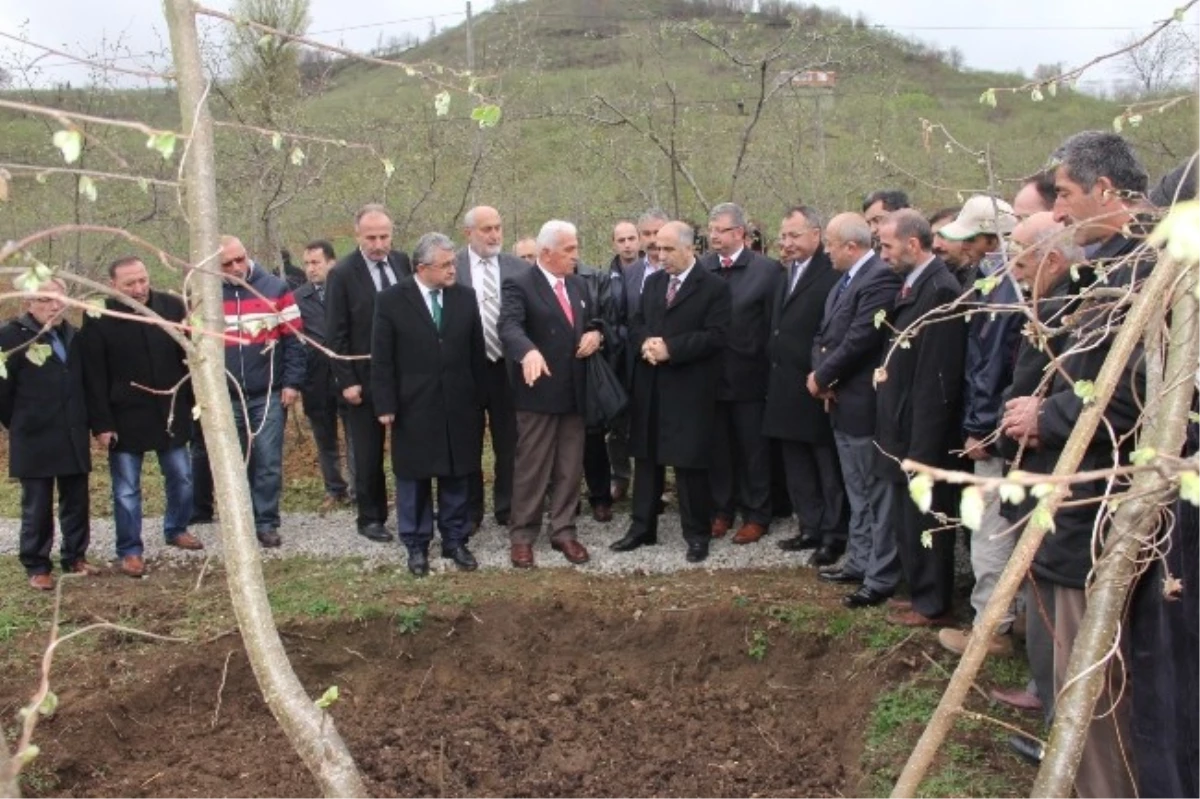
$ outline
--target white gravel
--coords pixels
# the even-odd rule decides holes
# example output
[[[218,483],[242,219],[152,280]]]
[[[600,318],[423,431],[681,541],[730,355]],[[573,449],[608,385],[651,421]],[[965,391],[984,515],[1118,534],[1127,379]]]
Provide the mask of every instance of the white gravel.
[[[611,523],[596,523],[587,511],[579,518],[578,537],[590,552],[591,561],[583,566],[571,566],[560,553],[554,552],[544,534],[535,545],[535,557],[538,568],[575,568],[598,574],[666,573],[686,569],[733,570],[785,568],[808,565],[812,552],[790,553],[779,550],[776,542],[797,533],[795,520],[776,520],[767,536],[753,545],[733,545],[728,538],[713,541],[709,558],[702,564],[687,564],[678,515],[671,509],[659,519],[659,545],[641,548],[631,553],[614,553],[607,546],[624,534],[630,521],[627,514],[616,513]],[[263,550],[265,557],[361,558],[371,564],[406,563],[405,547],[397,542],[376,543],[357,535],[352,511],[335,511],[322,518],[315,514],[285,514],[280,532],[284,543],[279,549]],[[189,561],[200,563],[209,554],[221,556],[220,534],[217,525],[197,525],[191,530],[205,542],[206,551],[186,552],[164,545],[161,518],[147,518],[142,529],[148,567],[165,560],[177,564]],[[469,544],[482,568],[513,569],[509,561],[509,542],[506,529],[488,519]],[[115,559],[113,522],[110,518],[92,520],[89,560],[98,565]],[[17,519],[0,519],[0,554],[17,554],[18,526]],[[430,568],[433,573],[456,570],[452,562],[440,558],[439,541],[435,538],[431,548]],[[394,519],[388,528],[394,533]]]

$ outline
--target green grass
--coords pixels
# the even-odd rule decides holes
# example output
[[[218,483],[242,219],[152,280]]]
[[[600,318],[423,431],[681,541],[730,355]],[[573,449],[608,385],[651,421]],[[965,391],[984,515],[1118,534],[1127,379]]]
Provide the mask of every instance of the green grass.
[[[398,609],[394,615],[398,631],[402,634],[415,634],[423,627],[428,610],[427,605],[421,604],[415,606]]]

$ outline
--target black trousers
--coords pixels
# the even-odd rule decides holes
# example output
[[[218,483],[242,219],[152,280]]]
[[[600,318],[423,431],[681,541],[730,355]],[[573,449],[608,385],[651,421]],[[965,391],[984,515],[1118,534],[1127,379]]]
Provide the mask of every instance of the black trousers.
[[[821,536],[823,545],[844,547],[847,539],[848,517],[842,472],[835,445],[831,441],[828,445],[784,440],[779,442],[789,494],[802,531]]]
[[[515,457],[517,442],[517,426],[506,362],[502,360],[488,363],[485,381],[485,406],[487,421],[486,429],[490,432],[494,462],[493,503],[494,518],[502,525],[509,523],[511,512]],[[481,469],[469,478],[469,509],[471,520],[477,524],[482,521],[484,513],[484,483]]]
[[[54,532],[53,505],[55,484],[58,490],[59,523],[61,527],[60,560],[64,572],[86,555],[90,537],[88,478],[87,473],[77,475],[21,479],[21,519],[19,539],[19,559],[28,575],[45,574],[52,572],[51,552]]]
[[[356,521],[359,528],[374,523],[384,524],[388,517],[388,501],[384,468],[384,451],[386,432],[376,416],[372,403],[365,401],[358,405],[349,405],[347,415],[353,448],[355,471],[354,477],[357,508],[358,512]]]
[[[771,491],[770,456],[769,440],[761,434],[765,403],[761,401],[737,402],[718,401],[713,442],[713,460],[709,473],[714,514],[733,521],[740,509],[744,521],[768,527],[771,519],[770,495]]]
[[[611,481],[611,471],[605,429],[594,431],[588,431],[585,438],[584,457],[584,477],[587,488],[590,507],[612,506]]]
[[[954,570],[955,534],[950,529],[931,533],[931,547],[927,548],[922,545],[922,533],[943,526],[930,514],[922,513],[910,497],[905,487],[900,485],[892,510],[892,525],[895,532],[903,575],[909,586],[914,610],[930,619],[951,613]]]
[[[689,545],[708,544],[711,540],[712,501],[709,469],[689,469],[673,467],[683,538]],[[635,462],[633,486],[631,534],[642,539],[657,540],[658,506],[662,495],[666,468],[648,459],[636,458]]]
[[[776,439],[769,440],[770,452],[771,486],[770,497],[772,517],[776,519],[791,517],[795,511],[790,495],[783,461],[781,441]]]
[[[347,414],[348,404],[339,397],[330,396],[315,398],[310,402],[306,394],[304,405],[305,414],[308,419],[316,448],[326,496],[341,497],[350,495],[355,472],[353,445],[350,435]],[[347,451],[346,455],[350,484],[343,475],[341,468],[341,449],[339,431],[339,419],[346,438]]]
[[[193,423],[190,450],[192,465],[193,487],[193,505],[191,515],[193,519],[214,519],[214,485],[201,424],[197,421]]]

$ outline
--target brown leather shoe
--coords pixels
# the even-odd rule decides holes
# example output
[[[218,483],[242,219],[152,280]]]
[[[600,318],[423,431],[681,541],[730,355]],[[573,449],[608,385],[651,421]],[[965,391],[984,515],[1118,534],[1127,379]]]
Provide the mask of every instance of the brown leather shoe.
[[[1038,697],[1022,689],[992,689],[989,693],[989,697],[994,701],[1022,711],[1033,712],[1043,711],[1043,703]]]
[[[713,520],[711,528],[711,534],[713,538],[723,538],[729,531],[731,527],[731,521],[723,517],[718,516]]]
[[[144,577],[145,567],[143,557],[139,555],[128,555],[121,558],[120,571],[125,575],[136,578]]]
[[[766,531],[763,525],[748,522],[739,529],[732,539],[732,543],[737,544],[747,544],[756,542],[760,540]]]
[[[577,540],[572,539],[559,542],[552,542],[552,548],[556,551],[560,551],[569,562],[576,565],[585,563],[589,561],[590,556],[586,548]]]
[[[955,624],[955,619],[950,615],[929,618],[912,609],[889,614],[886,619],[891,624],[908,627],[945,627]]]
[[[611,506],[605,505],[596,505],[591,512],[594,520],[601,523],[607,523],[612,521],[613,515]]]
[[[889,609],[901,611],[908,611],[912,609],[912,604],[911,599],[897,598],[889,598],[886,604]]]
[[[531,544],[519,543],[512,543],[510,549],[510,557],[512,565],[517,568],[526,569],[533,568],[535,564],[533,550]]]
[[[43,591],[52,591],[55,586],[55,582],[53,576],[48,573],[31,574],[28,581],[31,588],[38,590]]]
[[[73,563],[65,571],[75,574],[81,574],[87,576],[95,576],[101,574],[102,570],[98,567],[87,562],[86,558],[81,557]]]
[[[204,545],[200,539],[188,531],[186,531],[168,542],[170,546],[186,550],[204,550]]]

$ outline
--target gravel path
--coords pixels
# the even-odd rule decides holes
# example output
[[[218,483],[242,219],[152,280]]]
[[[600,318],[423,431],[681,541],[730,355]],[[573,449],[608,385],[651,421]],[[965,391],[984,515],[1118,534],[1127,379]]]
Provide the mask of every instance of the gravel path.
[[[660,518],[659,546],[643,547],[631,553],[614,553],[607,546],[622,536],[630,523],[627,514],[616,513],[611,523],[597,523],[586,513],[579,518],[579,537],[591,554],[590,562],[580,567],[571,567],[559,553],[552,551],[544,534],[535,547],[535,558],[539,568],[576,568],[595,574],[669,573],[683,569],[735,570],[781,568],[807,565],[812,552],[788,553],[778,550],[777,542],[797,533],[795,521],[777,520],[768,536],[754,544],[741,546],[730,543],[729,538],[714,541],[707,562],[694,565],[686,562],[678,515],[670,510]],[[315,514],[285,514],[280,532],[284,546],[263,552],[266,557],[362,558],[372,564],[406,564],[405,550],[399,543],[375,543],[356,534],[353,513],[341,510],[322,517]],[[220,555],[219,529],[214,525],[200,525],[192,528],[208,548],[203,552],[185,552],[164,545],[160,518],[145,519],[143,536],[150,569],[156,560],[201,562],[209,554]],[[510,569],[507,530],[488,520],[469,544],[482,568]],[[89,559],[98,565],[115,558],[113,522],[111,518],[93,519]],[[17,554],[18,520],[0,518],[0,554]],[[454,570],[452,562],[440,558],[436,537],[431,550],[431,572]]]

